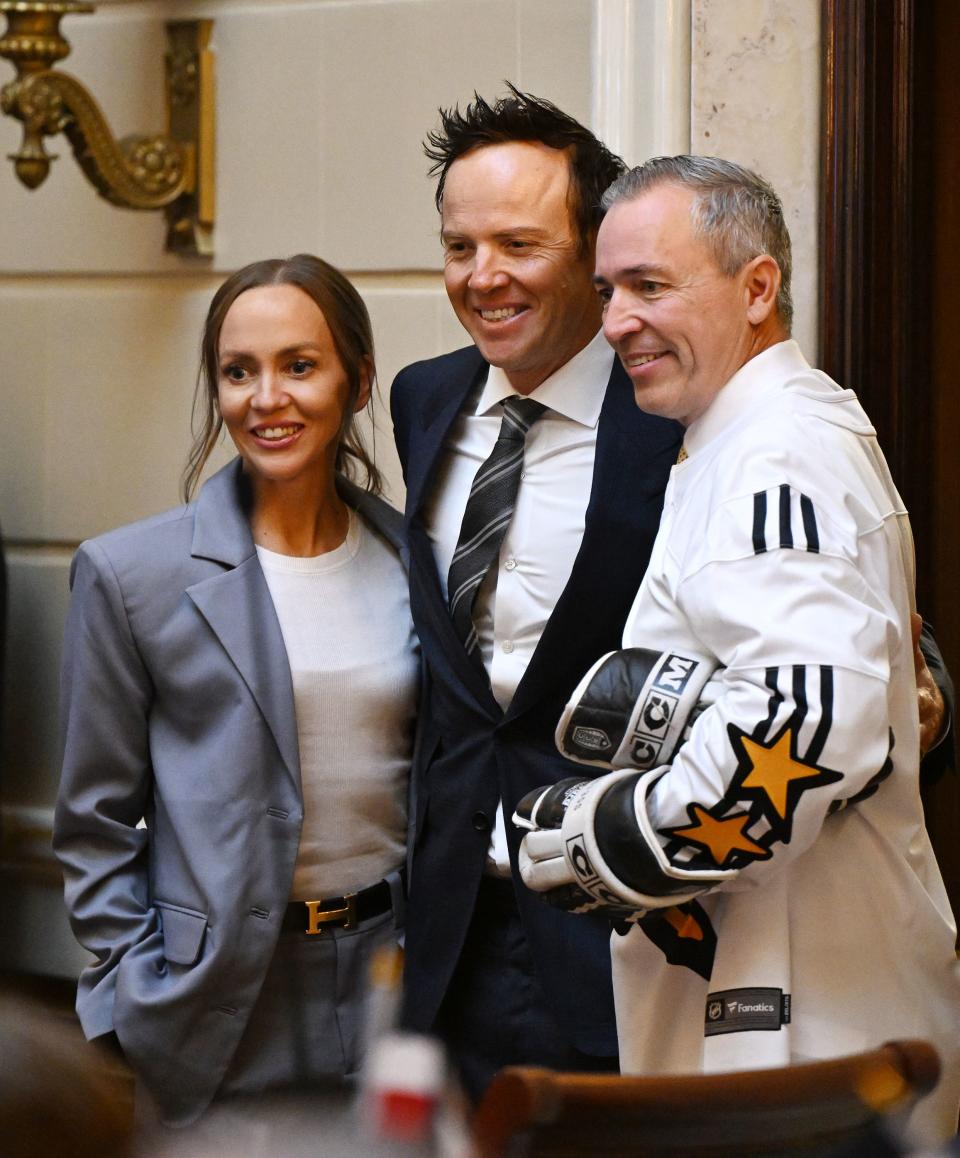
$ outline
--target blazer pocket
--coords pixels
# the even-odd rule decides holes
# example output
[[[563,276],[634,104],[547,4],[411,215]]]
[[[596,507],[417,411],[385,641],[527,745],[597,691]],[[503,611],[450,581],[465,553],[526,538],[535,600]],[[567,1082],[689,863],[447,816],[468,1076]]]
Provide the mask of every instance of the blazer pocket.
[[[165,958],[168,962],[187,966],[195,964],[199,957],[208,920],[204,914],[158,901],[156,907],[160,916]]]

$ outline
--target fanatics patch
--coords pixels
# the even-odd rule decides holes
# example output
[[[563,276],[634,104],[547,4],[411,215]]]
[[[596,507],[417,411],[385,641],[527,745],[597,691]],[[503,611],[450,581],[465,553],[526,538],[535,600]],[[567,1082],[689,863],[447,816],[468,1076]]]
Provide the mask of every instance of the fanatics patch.
[[[708,993],[705,1014],[705,1037],[738,1032],[779,1030],[781,1026],[790,1023],[790,994],[784,994],[781,989],[761,987],[750,987]]]

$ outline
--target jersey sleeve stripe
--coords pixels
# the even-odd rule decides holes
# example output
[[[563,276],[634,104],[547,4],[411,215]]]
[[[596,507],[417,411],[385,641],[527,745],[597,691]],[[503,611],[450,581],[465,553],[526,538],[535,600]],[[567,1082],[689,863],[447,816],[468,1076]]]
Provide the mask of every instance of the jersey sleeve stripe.
[[[765,527],[767,510],[767,498],[765,492],[757,492],[754,496],[754,512],[752,537],[755,554],[760,554],[766,551]]]
[[[789,484],[782,484],[779,489],[780,548],[793,548],[794,544],[791,522],[791,496]]]
[[[820,758],[832,725],[834,690],[833,669],[832,665],[820,665],[820,695],[821,717],[805,757],[806,762],[813,764],[818,762]]]
[[[807,551],[814,553],[819,553],[819,539],[815,511],[812,502],[808,496],[800,494],[800,503],[802,518],[807,545]]]
[[[795,709],[793,715],[795,735],[799,735],[799,731],[806,718],[808,707],[806,687],[806,665],[792,665],[792,694],[795,705]]]
[[[769,708],[767,718],[759,722],[753,733],[754,738],[760,741],[766,738],[770,728],[774,722],[784,698],[778,687],[778,675],[779,669],[775,667],[766,668],[766,675],[765,682],[767,687],[772,693],[769,702]]]
[[[767,491],[754,493],[751,536],[754,554],[762,554],[771,549],[767,536],[767,516],[770,506],[776,511],[777,527],[770,530],[776,537],[774,541],[781,549],[802,549],[815,554],[820,554],[820,540],[815,507],[809,496],[792,489],[787,482]],[[803,539],[798,542],[801,524]]]

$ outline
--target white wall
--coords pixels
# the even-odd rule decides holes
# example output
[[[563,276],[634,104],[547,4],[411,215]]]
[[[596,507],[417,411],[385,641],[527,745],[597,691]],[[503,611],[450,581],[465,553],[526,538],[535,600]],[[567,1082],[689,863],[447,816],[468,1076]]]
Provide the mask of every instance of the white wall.
[[[807,239],[797,332],[811,355],[817,113],[817,0],[113,0],[92,16],[66,17],[62,27],[75,49],[63,67],[81,77],[98,98],[118,135],[161,127],[163,22],[168,17],[213,16],[218,86],[218,218],[213,261],[187,260],[163,253],[163,218],[110,207],[87,185],[62,138],[49,146],[61,155],[45,185],[31,194],[16,183],[11,166],[0,160],[0,376],[6,435],[0,462],[0,519],[8,544],[10,615],[3,747],[0,766],[8,861],[17,860],[16,876],[0,873],[0,901],[9,915],[0,937],[0,963],[68,974],[78,966],[42,861],[57,777],[56,686],[70,556],[80,539],[174,504],[185,453],[200,327],[209,296],[225,274],[250,260],[305,250],[319,253],[349,272],[370,307],[376,333],[381,388],[404,363],[462,345],[465,338],[443,295],[432,191],[420,145],[440,106],[500,93],[504,79],[549,98],[596,130],[633,163],[653,152],[698,148],[755,164],[785,193],[795,231]],[[397,500],[402,492],[387,419],[380,410],[377,449]],[[19,145],[19,125],[1,118],[0,158]],[[44,936],[27,935],[42,920]]]

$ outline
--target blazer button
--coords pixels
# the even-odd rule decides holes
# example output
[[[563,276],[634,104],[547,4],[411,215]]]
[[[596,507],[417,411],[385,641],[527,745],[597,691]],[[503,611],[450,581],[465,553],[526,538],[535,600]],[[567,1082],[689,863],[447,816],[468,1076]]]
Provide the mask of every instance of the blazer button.
[[[476,811],[472,818],[472,826],[479,832],[489,832],[491,825],[488,816],[482,811]]]

